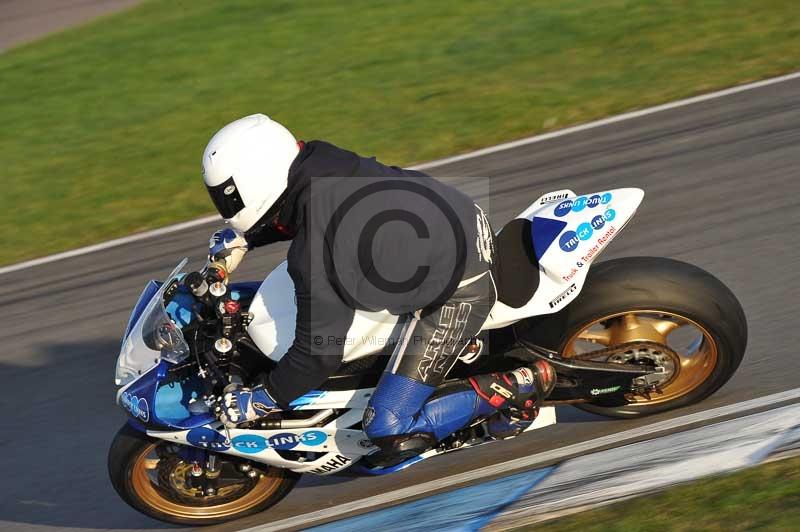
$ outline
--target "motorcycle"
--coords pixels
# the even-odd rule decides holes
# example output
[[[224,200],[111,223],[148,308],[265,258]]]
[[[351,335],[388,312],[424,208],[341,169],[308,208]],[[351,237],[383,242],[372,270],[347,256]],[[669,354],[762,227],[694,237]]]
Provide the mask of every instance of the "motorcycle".
[[[156,519],[180,525],[203,525],[223,522],[268,509],[288,494],[302,474],[329,475],[345,471],[361,475],[381,475],[399,471],[427,458],[497,441],[489,432],[486,419],[478,419],[422,454],[391,466],[381,459],[381,452],[362,431],[362,416],[406,318],[383,312],[357,312],[344,344],[344,360],[338,372],[318,389],[292,402],[289,409],[228,429],[215,416],[216,405],[228,385],[256,385],[293,342],[296,310],[292,283],[284,261],[262,283],[230,282],[225,271],[211,267],[202,272],[184,273],[185,258],[162,283],[149,281],[132,311],[116,366],[117,402],[130,416],[112,442],[108,457],[109,476],[116,491],[130,506]],[[555,405],[566,404],[609,417],[634,418],[693,404],[709,396],[730,379],[743,358],[747,340],[746,316],[733,293],[718,279],[697,267],[667,258],[633,257],[593,263],[632,218],[645,195],[641,189],[625,188],[578,196],[568,189],[546,193],[496,234],[498,300],[480,334],[468,340],[447,379],[515,368],[544,358],[556,371],[556,384],[525,433],[555,424]],[[198,300],[196,321],[182,329],[171,320],[165,307],[182,290]]]

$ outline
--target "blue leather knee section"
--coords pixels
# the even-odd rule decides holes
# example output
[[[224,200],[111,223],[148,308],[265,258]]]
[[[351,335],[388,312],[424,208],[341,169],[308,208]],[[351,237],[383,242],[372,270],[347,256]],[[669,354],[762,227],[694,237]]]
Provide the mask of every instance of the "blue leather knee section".
[[[432,433],[438,441],[462,428],[478,416],[491,414],[496,411],[490,404],[482,399],[472,390],[465,390],[439,396],[427,402],[435,388],[400,375],[384,373],[371,399],[365,418],[365,433],[371,438],[414,433]]]
[[[434,391],[435,387],[429,386],[404,376],[385,372],[382,376],[370,400],[364,419],[364,428],[369,438],[375,438],[409,433],[417,415],[425,402]]]
[[[483,415],[489,415],[495,412],[495,408],[479,397],[474,390],[466,390],[440,396],[433,399],[424,405],[421,414],[414,425],[411,432],[432,432],[437,440],[441,440],[456,431],[464,427],[477,417]]]

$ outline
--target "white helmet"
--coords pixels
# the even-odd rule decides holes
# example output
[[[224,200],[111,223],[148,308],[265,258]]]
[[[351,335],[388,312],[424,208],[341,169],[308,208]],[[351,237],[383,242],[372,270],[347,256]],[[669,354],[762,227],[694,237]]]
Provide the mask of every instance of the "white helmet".
[[[226,125],[213,136],[204,151],[202,165],[205,184],[218,211],[235,229],[245,232],[253,228],[264,218],[276,215],[286,190],[289,168],[300,150],[297,141],[285,127],[262,114],[255,114],[237,120]]]

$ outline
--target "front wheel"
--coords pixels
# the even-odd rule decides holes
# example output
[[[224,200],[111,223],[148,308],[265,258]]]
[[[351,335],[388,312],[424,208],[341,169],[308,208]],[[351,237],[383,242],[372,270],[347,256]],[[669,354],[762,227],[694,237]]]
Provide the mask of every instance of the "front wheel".
[[[626,344],[639,347],[619,351],[608,358],[607,362],[647,365],[662,368],[658,391],[645,395],[627,394],[623,400],[599,398],[590,403],[575,405],[582,409],[610,417],[639,417],[693,404],[711,395],[733,376],[743,357],[747,341],[747,326],[744,313],[736,297],[722,282],[704,270],[682,262],[664,258],[635,257],[610,260],[593,267],[578,298],[559,313],[527,321],[515,326],[517,336],[559,352],[565,358],[584,356],[591,357],[590,353]]]
[[[181,446],[149,437],[126,424],[119,430],[110,447],[108,458],[109,475],[113,486],[123,500],[137,510],[153,518],[173,524],[197,526],[220,523],[262,511],[277,503],[292,489],[300,475],[287,470],[265,466],[244,471],[240,463],[230,459],[225,455],[217,455],[219,465],[216,469],[213,494],[207,494],[191,474],[192,464],[183,460],[180,455]]]

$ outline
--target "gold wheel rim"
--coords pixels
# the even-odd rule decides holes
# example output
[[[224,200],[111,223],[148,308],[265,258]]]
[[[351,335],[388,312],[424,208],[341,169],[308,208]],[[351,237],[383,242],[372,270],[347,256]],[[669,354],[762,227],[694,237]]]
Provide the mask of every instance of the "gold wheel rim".
[[[169,485],[161,485],[158,472],[160,462],[166,458],[158,456],[157,449],[165,442],[156,442],[145,447],[135,461],[131,473],[132,487],[143,502],[154,509],[172,516],[189,519],[212,519],[223,518],[249,510],[259,505],[274,494],[280,485],[283,478],[282,472],[276,468],[269,468],[266,472],[262,472],[257,480],[250,479],[242,475],[242,484],[253,484],[250,489],[238,489],[243,492],[240,497],[217,504],[214,500],[223,501],[235,494],[236,484],[218,490],[218,494],[211,496],[198,496],[191,499],[198,504],[183,503],[174,499],[186,498],[191,495],[191,486],[181,486],[181,480],[188,471],[191,465],[178,460],[169,475],[171,481]]]
[[[589,323],[567,341],[563,353],[566,358],[631,342],[653,342],[669,348],[672,372],[665,379],[660,393],[652,393],[649,398],[641,395],[629,394],[625,397],[632,403],[642,405],[663,403],[686,395],[706,381],[716,366],[718,358],[717,344],[707,329],[687,317],[674,313],[655,310],[636,310],[609,315]]]

